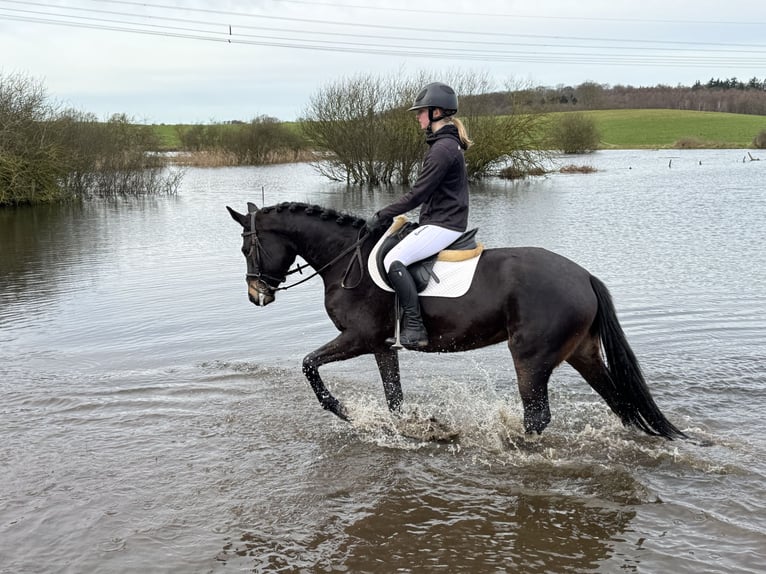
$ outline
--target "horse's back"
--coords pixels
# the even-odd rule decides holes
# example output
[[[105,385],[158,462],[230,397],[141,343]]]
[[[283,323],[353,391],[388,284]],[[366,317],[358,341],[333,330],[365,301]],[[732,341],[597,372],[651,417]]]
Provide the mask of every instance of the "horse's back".
[[[512,348],[520,349],[522,340],[531,345],[530,352],[544,351],[539,343],[544,340],[551,344],[562,344],[575,333],[585,334],[595,318],[598,304],[590,282],[590,273],[567,258],[545,249],[532,247],[485,249],[481,256],[471,286],[466,294],[458,298],[427,297],[420,300],[429,332],[440,334],[428,350],[435,351],[466,350],[509,340]]]
[[[589,285],[590,272],[567,257],[546,249],[538,247],[508,247],[502,248],[485,249],[479,266],[489,269],[501,269],[515,282],[522,283],[532,281],[540,287],[539,282],[544,280],[546,284],[551,285],[559,284],[554,278],[558,277],[569,282],[582,282]]]
[[[510,303],[524,315],[538,315],[546,317],[549,321],[552,316],[568,317],[572,320],[586,321],[594,317],[597,307],[597,300],[590,281],[591,273],[569,258],[543,248],[535,247],[509,247],[484,250],[478,271],[481,276],[476,284],[494,285],[504,291]]]

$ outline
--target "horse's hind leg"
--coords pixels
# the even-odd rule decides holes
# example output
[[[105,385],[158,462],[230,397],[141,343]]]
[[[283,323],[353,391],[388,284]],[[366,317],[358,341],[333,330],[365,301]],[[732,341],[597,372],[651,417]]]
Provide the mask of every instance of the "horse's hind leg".
[[[548,394],[548,382],[554,366],[552,362],[547,362],[537,357],[519,358],[514,353],[514,360],[518,386],[524,410],[524,427],[526,433],[541,433],[550,423],[551,418]]]
[[[624,425],[631,421],[626,415],[626,409],[619,392],[602,358],[600,350],[600,341],[594,336],[583,341],[576,351],[566,360],[605,401],[614,413],[619,415]]]
[[[386,350],[386,351],[375,353],[375,357],[381,377],[389,410],[393,412],[399,411],[403,402],[403,395],[401,387],[399,363],[398,358],[398,352],[394,350]]]

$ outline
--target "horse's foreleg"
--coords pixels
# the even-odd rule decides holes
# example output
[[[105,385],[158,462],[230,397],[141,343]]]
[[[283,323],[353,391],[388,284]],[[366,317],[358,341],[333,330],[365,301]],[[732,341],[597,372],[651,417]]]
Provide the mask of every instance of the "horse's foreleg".
[[[340,418],[346,421],[350,420],[345,408],[327,389],[318,372],[319,367],[328,363],[345,360],[358,356],[364,352],[355,341],[359,338],[353,338],[344,332],[331,341],[307,355],[303,360],[303,371],[318,399],[323,408],[331,412]]]
[[[383,352],[375,353],[376,360],[383,384],[385,394],[389,410],[393,412],[398,412],[403,402],[403,395],[401,387],[398,352],[394,350],[388,350]]]

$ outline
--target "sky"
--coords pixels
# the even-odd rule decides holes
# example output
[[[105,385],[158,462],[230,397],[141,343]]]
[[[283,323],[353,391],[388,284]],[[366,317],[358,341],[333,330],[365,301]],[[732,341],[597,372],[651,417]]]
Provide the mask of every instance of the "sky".
[[[306,114],[310,100],[329,84],[367,76],[390,78],[424,75],[435,82],[456,73],[484,73],[499,91],[507,86],[576,86],[586,81],[613,86],[689,85],[712,78],[766,79],[766,1],[746,0],[731,3],[718,0],[646,0],[628,2],[593,0],[480,1],[436,0],[431,2],[335,0],[0,0],[0,76],[21,74],[41,83],[52,101],[105,119],[118,112],[144,123],[201,123],[252,119],[263,114],[289,122]]]

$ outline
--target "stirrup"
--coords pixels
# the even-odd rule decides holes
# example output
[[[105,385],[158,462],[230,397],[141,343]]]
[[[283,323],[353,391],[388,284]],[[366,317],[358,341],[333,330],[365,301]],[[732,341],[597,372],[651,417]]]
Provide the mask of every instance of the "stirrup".
[[[401,343],[400,339],[401,333],[401,322],[402,314],[399,302],[399,296],[395,291],[395,307],[394,305],[395,313],[395,329],[394,336],[386,339],[385,342],[392,349],[397,351],[405,347]]]

